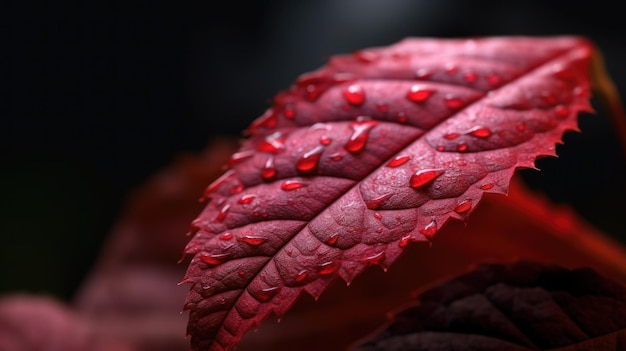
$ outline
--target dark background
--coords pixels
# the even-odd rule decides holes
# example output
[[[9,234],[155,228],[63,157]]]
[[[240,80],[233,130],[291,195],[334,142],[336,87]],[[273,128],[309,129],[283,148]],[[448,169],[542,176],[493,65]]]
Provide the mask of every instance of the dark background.
[[[0,292],[17,290],[50,293],[67,300],[90,268],[108,231],[121,211],[128,193],[182,152],[199,152],[213,136],[236,136],[267,107],[274,93],[289,86],[299,74],[320,67],[331,54],[348,53],[360,48],[389,45],[409,36],[453,37],[491,35],[545,35],[578,34],[590,37],[604,53],[607,66],[623,96],[626,91],[626,34],[619,1],[417,1],[413,0],[217,1],[180,2],[176,1],[0,1],[0,183],[2,187],[0,225]],[[542,159],[538,164],[543,172],[523,171],[526,181],[559,203],[569,203],[592,224],[626,243],[626,186],[626,167],[606,112],[594,102],[600,114],[581,116],[582,134],[568,133],[564,145],[557,148],[561,158]]]

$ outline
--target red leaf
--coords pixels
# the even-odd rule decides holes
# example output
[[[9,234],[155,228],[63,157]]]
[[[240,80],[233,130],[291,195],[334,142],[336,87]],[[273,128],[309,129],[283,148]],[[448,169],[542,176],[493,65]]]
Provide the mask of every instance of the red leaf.
[[[514,169],[533,166],[535,158],[554,154],[554,147],[566,130],[577,130],[576,113],[590,110],[588,72],[592,45],[584,39],[572,37],[538,38],[517,37],[458,40],[409,39],[392,46],[332,58],[327,66],[299,78],[295,85],[275,97],[273,106],[248,129],[250,137],[230,163],[231,169],[206,189],[204,197],[211,201],[192,225],[193,237],[184,252],[194,255],[184,281],[193,284],[184,307],[191,310],[188,328],[194,350],[219,350],[232,348],[248,329],[256,327],[271,313],[283,316],[303,290],[316,298],[339,276],[349,283],[371,263],[387,267],[401,254],[409,241],[428,241],[449,218],[467,219],[485,192],[506,193]]]
[[[354,351],[435,350],[546,350],[550,349],[569,350],[622,350],[626,339],[626,287],[616,282],[608,280],[589,268],[570,270],[555,266],[526,261],[510,265],[492,264],[478,266],[474,271],[455,278],[421,293],[418,302],[396,314],[386,327],[355,347]]]

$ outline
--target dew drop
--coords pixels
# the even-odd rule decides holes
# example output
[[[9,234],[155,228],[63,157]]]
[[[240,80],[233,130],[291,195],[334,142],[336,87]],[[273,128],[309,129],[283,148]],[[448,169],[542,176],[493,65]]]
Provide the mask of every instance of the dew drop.
[[[360,105],[364,103],[365,101],[365,94],[363,90],[359,85],[354,84],[349,86],[344,90],[343,95],[344,98],[349,104],[354,105]]]
[[[318,265],[319,269],[319,274],[322,275],[328,275],[332,274],[337,271],[340,266],[340,262],[336,261],[337,262],[329,261]]]
[[[388,105],[384,104],[377,104],[376,107],[380,112],[384,112],[383,113],[388,111]]]
[[[221,240],[225,241],[230,240],[233,236],[234,235],[230,232],[226,232],[222,234],[221,234],[219,238]]]
[[[337,242],[338,236],[338,234],[334,234],[325,242],[329,245],[333,245]]]
[[[479,138],[488,138],[490,135],[491,137],[492,132],[489,128],[483,127],[477,127],[475,128],[469,132],[469,135]]]
[[[239,198],[238,203],[243,204],[250,204],[256,197],[256,195],[252,194],[246,194],[244,195],[243,195]]]
[[[518,131],[522,132],[526,130],[526,125],[525,123],[521,123],[517,125],[516,128]]]
[[[492,85],[499,85],[501,82],[501,80],[499,76],[495,74],[491,74],[487,76],[487,82]]]
[[[462,107],[463,106],[463,102],[461,99],[453,97],[446,97],[445,102],[446,106],[447,106],[451,109],[458,109]]]
[[[410,241],[411,237],[410,235],[405,235],[407,236],[403,236],[398,243],[398,246],[402,248],[407,247]]]
[[[239,272],[238,270],[238,275],[242,277],[245,276],[246,272],[242,270],[240,270]]]
[[[293,106],[289,105],[287,105],[284,110],[283,112],[284,116],[288,119],[292,119],[295,117],[296,113],[296,112]]]
[[[264,166],[261,171],[261,175],[264,180],[268,180],[274,178],[277,172],[277,171],[274,164],[274,159],[270,155],[267,160]]]
[[[255,153],[255,151],[251,150],[247,150],[245,151],[237,152],[231,156],[228,162],[228,166],[231,167],[244,161],[247,159],[251,158]]]
[[[366,257],[361,260],[361,262],[368,264],[380,264],[384,258],[385,257],[385,253],[386,252],[382,251],[381,252],[374,254],[370,256]]]
[[[470,83],[475,82],[477,79],[477,74],[473,72],[470,72],[466,74],[465,73],[464,78],[465,80]]]
[[[295,278],[295,281],[299,283],[304,281],[307,277],[308,276],[308,272],[305,270],[303,270],[299,272]]]
[[[455,64],[451,63],[446,63],[444,68],[447,74],[453,74],[457,72],[458,68]]]
[[[494,186],[495,185],[491,183],[487,183],[480,186],[481,191],[482,190],[489,190],[493,188]]]
[[[244,189],[244,185],[240,183],[236,185],[231,188],[231,193],[233,194],[237,194],[243,191]]]
[[[419,171],[412,175],[409,181],[409,185],[414,188],[418,188],[428,184],[433,181],[442,174],[444,173],[444,170],[438,169],[425,169]]]
[[[401,111],[398,115],[398,122],[401,123],[406,123],[407,121],[407,116],[402,112]]]
[[[435,220],[433,218],[424,228],[419,230],[420,233],[424,235],[427,239],[432,240],[437,230],[437,225]]]
[[[382,220],[382,215],[380,213],[376,212],[374,212],[373,215],[375,218],[380,220],[381,218]]]
[[[425,89],[423,88],[419,85],[413,85],[407,94],[406,98],[413,102],[420,103],[426,101],[433,93],[434,91],[429,89]]]
[[[318,146],[313,149],[305,153],[297,162],[296,167],[298,171],[303,172],[307,172],[312,170],[316,168],[317,166],[323,150],[323,146]]]
[[[253,236],[241,236],[243,237],[238,237],[237,240],[238,241],[245,243],[252,246],[258,246],[266,242],[267,240],[266,238]]]
[[[307,185],[299,181],[295,180],[285,180],[281,185],[281,189],[286,191],[290,191],[298,189]]]
[[[464,213],[470,210],[472,205],[472,201],[470,198],[459,203],[454,210],[455,212],[460,213],[458,214]]]
[[[230,204],[225,204],[220,210],[216,217],[215,216],[215,221],[220,222],[224,220],[230,208]]]
[[[372,51],[360,50],[359,51],[355,51],[353,55],[358,60],[364,63],[369,63],[373,62],[379,58],[379,54],[376,53]]]
[[[460,135],[457,133],[448,133],[443,135],[443,138],[448,140],[452,140],[458,137]]]
[[[277,132],[267,136],[263,141],[261,141],[257,147],[257,151],[272,153],[277,154],[282,152],[284,148],[284,144],[285,136],[281,132]]]
[[[364,148],[368,138],[371,129],[379,123],[375,121],[357,121],[359,122],[352,123],[353,133],[348,141],[345,146],[348,151],[354,153],[360,151]]]
[[[329,156],[332,161],[340,161],[344,158],[343,157],[341,154],[337,153],[334,153],[336,154],[333,154]]]
[[[228,254],[217,254],[213,255],[206,255],[202,256],[199,258],[201,262],[208,264],[213,266],[221,264],[226,258]]]
[[[444,151],[445,147],[444,149],[444,146],[440,145],[436,147],[436,150],[439,151]]]
[[[468,150],[468,145],[464,143],[462,143],[457,145],[456,150],[460,152],[464,152]]]
[[[567,118],[565,117],[569,116],[570,111],[569,108],[563,105],[557,105],[555,108],[555,113],[557,117],[557,118],[562,119]]]
[[[378,209],[393,195],[392,193],[388,193],[377,197],[372,199],[369,199],[365,200],[366,206],[369,209],[374,210]]]
[[[319,140],[319,142],[321,145],[325,145],[325,146],[330,144],[332,140],[331,138],[326,135],[322,135]]]
[[[266,302],[268,301],[278,294],[280,287],[271,287],[269,288],[265,288],[261,290],[256,292],[253,296],[262,302]]]
[[[272,128],[276,127],[277,123],[277,117],[275,112],[273,108],[266,110],[266,111],[263,115],[253,122],[250,128],[252,131],[261,127],[268,128]]]
[[[389,167],[397,167],[404,164],[410,160],[411,158],[411,156],[407,155],[399,155],[401,156],[396,156],[395,158],[388,162],[386,166]]]
[[[233,170],[229,170],[209,185],[205,190],[203,194],[203,198],[208,198],[210,194],[217,190],[220,186],[221,186],[232,176],[233,176],[234,172]]]
[[[421,79],[429,79],[432,74],[432,73],[429,69],[423,68],[421,68],[416,71],[416,78]]]
[[[306,85],[304,97],[309,101],[313,101],[317,100],[322,93],[323,93],[324,89],[320,84],[315,84],[311,83]]]

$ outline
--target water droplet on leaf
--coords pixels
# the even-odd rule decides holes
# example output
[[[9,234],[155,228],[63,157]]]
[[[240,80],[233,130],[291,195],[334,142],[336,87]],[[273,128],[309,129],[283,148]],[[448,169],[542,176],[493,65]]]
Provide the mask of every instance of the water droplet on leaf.
[[[397,156],[393,159],[387,163],[387,167],[397,167],[403,164],[404,164],[410,160],[411,156],[407,155],[399,155],[401,156]]]
[[[413,85],[407,94],[406,98],[413,102],[420,103],[426,101],[433,93],[434,91],[429,89],[425,89],[423,88],[419,85]]]
[[[349,86],[343,91],[343,96],[349,104],[354,105],[358,105],[356,106],[363,104],[365,101],[365,94],[363,90],[359,85],[354,84]]]
[[[418,188],[428,184],[433,181],[442,174],[444,173],[444,170],[438,169],[426,169],[418,171],[412,175],[409,181],[409,185],[414,188]]]

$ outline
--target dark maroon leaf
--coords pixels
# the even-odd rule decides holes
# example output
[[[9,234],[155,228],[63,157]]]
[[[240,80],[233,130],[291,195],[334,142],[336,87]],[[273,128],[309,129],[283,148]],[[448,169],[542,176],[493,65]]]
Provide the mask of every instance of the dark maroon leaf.
[[[332,58],[327,66],[299,78],[295,85],[275,97],[273,106],[248,129],[250,137],[231,159],[229,171],[205,190],[204,198],[210,201],[191,227],[192,239],[184,251],[193,256],[184,281],[193,284],[184,308],[191,310],[188,330],[194,350],[219,350],[232,348],[247,330],[258,326],[270,313],[281,317],[304,291],[316,298],[339,276],[348,283],[372,263],[387,267],[402,253],[410,241],[429,241],[449,218],[467,219],[485,192],[505,194],[514,169],[533,166],[535,158],[554,154],[554,147],[566,130],[575,130],[578,111],[590,111],[588,69],[592,46],[586,40],[574,37],[532,38],[519,37],[458,40],[409,39],[387,48],[372,49]]]
[[[626,348],[626,287],[601,276],[589,268],[567,270],[558,266],[523,261],[511,265],[489,264],[479,266],[473,271],[421,293],[416,304],[397,313],[386,327],[374,336],[354,347],[354,351],[482,350],[622,350]]]

